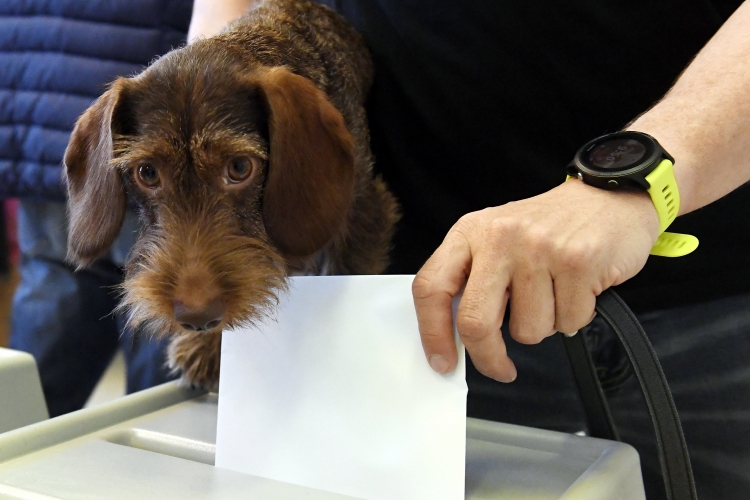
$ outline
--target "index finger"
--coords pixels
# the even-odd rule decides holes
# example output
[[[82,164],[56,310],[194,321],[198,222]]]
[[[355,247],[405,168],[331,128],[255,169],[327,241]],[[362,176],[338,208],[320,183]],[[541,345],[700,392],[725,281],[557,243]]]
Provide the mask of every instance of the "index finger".
[[[436,372],[443,374],[453,371],[457,362],[457,353],[453,325],[452,300],[464,287],[471,265],[471,251],[468,243],[462,236],[449,234],[443,242],[415,276],[412,287],[412,291],[423,349],[430,365]]]

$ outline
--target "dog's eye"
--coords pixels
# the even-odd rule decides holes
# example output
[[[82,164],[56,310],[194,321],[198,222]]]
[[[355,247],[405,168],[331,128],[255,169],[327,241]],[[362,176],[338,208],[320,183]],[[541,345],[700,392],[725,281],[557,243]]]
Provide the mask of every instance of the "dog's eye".
[[[159,175],[157,170],[151,165],[147,164],[143,164],[138,167],[138,176],[141,182],[147,187],[152,188],[156,187],[159,183]]]
[[[249,177],[253,170],[253,164],[250,158],[244,157],[240,158],[236,158],[230,161],[227,168],[227,176],[230,181],[236,183],[241,182]]]

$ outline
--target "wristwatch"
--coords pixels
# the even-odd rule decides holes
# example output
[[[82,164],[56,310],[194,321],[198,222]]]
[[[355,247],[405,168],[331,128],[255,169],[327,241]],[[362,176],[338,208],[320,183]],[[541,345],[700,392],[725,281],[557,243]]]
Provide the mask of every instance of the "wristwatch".
[[[587,184],[604,189],[634,189],[648,192],[658,213],[661,234],[651,252],[652,255],[675,257],[687,255],[698,247],[698,239],[690,235],[664,232],[679,213],[680,198],[673,170],[674,160],[652,136],[632,130],[608,134],[591,140],[578,150],[573,160],[567,167],[568,179],[578,178]]]

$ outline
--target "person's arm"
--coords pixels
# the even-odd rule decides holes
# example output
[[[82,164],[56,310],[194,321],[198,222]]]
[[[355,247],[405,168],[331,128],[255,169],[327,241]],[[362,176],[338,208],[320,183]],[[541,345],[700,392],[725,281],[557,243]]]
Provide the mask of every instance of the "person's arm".
[[[675,164],[675,174],[682,200],[680,214],[685,214],[717,200],[750,179],[750,2],[745,2],[733,14],[687,68],[663,100],[632,123],[629,129],[645,132],[657,138],[664,148],[680,160]]]
[[[514,340],[528,344],[537,343],[557,331],[573,333],[592,320],[597,294],[632,277],[643,267],[660,232],[657,213],[647,193],[605,191],[574,180],[536,197],[469,214],[460,219],[416,276],[412,287],[424,351],[433,369],[443,374],[454,369],[457,358],[452,329],[451,299],[464,289],[456,320],[459,333],[477,369],[488,376],[504,382],[515,380],[516,370],[508,356],[500,332],[507,303],[512,303],[509,327]],[[682,200],[679,214],[687,213],[718,199],[750,179],[750,2],[741,6],[698,55],[664,99],[632,123],[629,129],[645,132],[656,138],[675,158],[675,174]],[[565,168],[561,165],[561,183]]]
[[[261,0],[195,0],[190,24],[188,34],[188,44],[194,41],[198,38],[207,38],[217,34],[226,26],[242,16],[250,10],[256,4]]]

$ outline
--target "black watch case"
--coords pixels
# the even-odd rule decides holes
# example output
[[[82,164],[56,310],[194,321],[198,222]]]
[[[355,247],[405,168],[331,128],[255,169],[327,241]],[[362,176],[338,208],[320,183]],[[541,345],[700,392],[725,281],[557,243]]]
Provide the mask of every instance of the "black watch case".
[[[645,177],[653,171],[664,159],[668,159],[674,163],[674,159],[665,151],[654,138],[647,134],[634,131],[624,131],[609,134],[593,139],[580,148],[567,168],[568,175],[579,178],[587,184],[604,189],[614,189],[629,188],[641,190],[646,190],[651,187]]]

